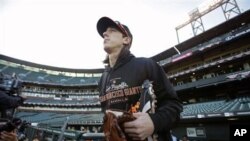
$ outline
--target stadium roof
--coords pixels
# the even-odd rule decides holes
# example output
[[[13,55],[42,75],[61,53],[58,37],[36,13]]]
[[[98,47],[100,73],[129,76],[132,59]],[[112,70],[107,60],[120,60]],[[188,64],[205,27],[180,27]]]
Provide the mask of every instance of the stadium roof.
[[[57,71],[69,72],[76,73],[102,73],[103,71],[103,69],[78,69],[64,68],[51,66],[39,64],[26,61],[14,58],[0,54],[0,59],[3,60],[19,64],[33,67],[45,69]]]
[[[216,26],[196,36],[181,43],[175,46],[180,52],[182,52],[206,41],[207,41],[212,38],[220,35],[230,31],[242,25],[242,24],[249,23],[250,21],[250,10],[248,10],[238,16],[235,17]],[[152,57],[152,59],[153,59],[158,62],[159,61],[170,57],[179,53],[173,48],[175,47],[171,47],[171,48]]]

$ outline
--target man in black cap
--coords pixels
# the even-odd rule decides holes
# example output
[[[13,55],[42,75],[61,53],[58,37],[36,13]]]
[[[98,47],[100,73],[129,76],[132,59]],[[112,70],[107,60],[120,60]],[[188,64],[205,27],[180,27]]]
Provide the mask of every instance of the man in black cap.
[[[154,134],[157,134],[157,141],[166,141],[171,140],[170,130],[173,126],[180,118],[180,114],[182,110],[182,104],[173,88],[164,71],[158,64],[151,59],[147,58],[138,58],[130,53],[130,48],[132,44],[133,37],[129,29],[126,25],[122,24],[107,17],[101,17],[97,24],[97,31],[104,40],[103,44],[105,52],[107,53],[107,57],[104,61],[106,67],[99,83],[100,97],[103,112],[114,111],[130,111],[133,106],[137,103],[140,97],[142,83],[146,80],[152,81],[153,87],[157,100],[155,113],[154,114],[138,112],[132,114],[137,118],[133,121],[124,123],[124,130],[127,135],[134,140],[144,140]]]

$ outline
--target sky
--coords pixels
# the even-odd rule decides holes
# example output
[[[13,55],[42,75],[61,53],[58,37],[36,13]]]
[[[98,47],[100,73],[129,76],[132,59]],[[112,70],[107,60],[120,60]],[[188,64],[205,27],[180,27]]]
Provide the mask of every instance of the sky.
[[[137,57],[151,57],[172,47],[178,44],[175,27],[184,22],[189,12],[196,8],[200,8],[209,1],[217,1],[215,0],[125,0],[0,0],[0,54],[23,60],[40,64],[64,68],[83,69],[90,69],[103,68],[103,61],[106,55],[103,49],[103,40],[96,30],[96,23],[101,17],[106,16],[119,21],[129,27],[133,35],[133,43],[130,51]],[[225,22],[225,18],[220,7],[215,10],[202,17],[203,23],[206,30],[220,23]],[[191,25],[187,25],[178,31],[180,42],[187,40],[193,36]],[[236,0],[242,13],[250,8],[250,0]]]

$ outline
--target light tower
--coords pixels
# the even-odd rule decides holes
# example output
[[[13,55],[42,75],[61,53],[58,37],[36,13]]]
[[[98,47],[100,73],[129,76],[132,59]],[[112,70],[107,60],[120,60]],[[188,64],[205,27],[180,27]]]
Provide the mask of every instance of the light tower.
[[[236,0],[208,0],[210,1],[206,1],[199,6],[199,7],[192,10],[188,13],[188,19],[181,24],[175,28],[177,36],[177,40],[179,44],[180,43],[179,38],[178,31],[182,28],[189,24],[191,24],[191,25],[194,37],[195,36],[205,31],[204,26],[202,19],[202,15],[203,16],[216,9],[216,8],[221,7],[226,20],[230,19],[231,18],[231,14],[233,13],[237,15],[241,13],[237,3]]]

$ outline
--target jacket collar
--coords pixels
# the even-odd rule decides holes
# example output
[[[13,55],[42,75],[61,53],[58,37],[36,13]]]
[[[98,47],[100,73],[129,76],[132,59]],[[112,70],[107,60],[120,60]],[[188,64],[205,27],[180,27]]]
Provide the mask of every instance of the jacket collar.
[[[136,57],[132,54],[131,54],[130,50],[125,47],[125,48],[122,49],[116,62],[113,68],[115,70],[128,62],[133,58]],[[107,68],[111,69],[110,68],[110,66],[109,64]]]

